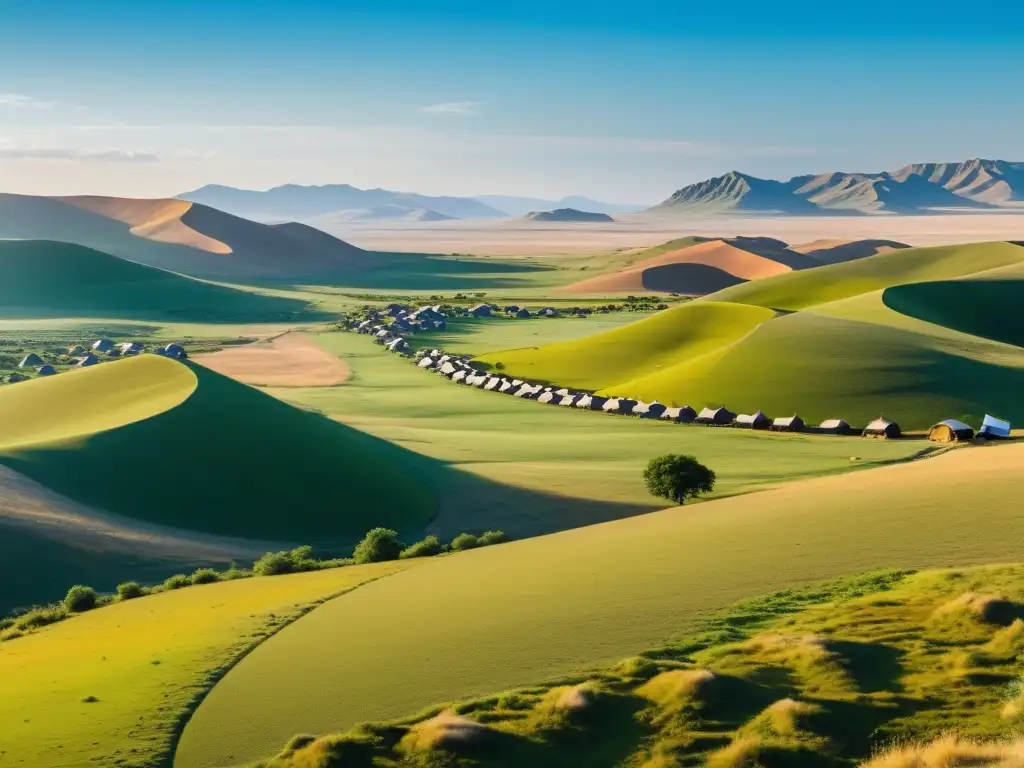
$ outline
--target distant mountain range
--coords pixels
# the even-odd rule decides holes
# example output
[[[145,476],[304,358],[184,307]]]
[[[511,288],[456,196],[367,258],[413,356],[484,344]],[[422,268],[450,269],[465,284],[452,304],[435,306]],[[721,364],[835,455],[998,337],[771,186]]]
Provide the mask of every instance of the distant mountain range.
[[[176,199],[138,199],[89,196],[54,198],[0,193],[0,239],[47,240],[76,244],[144,265],[203,278],[233,280],[330,277],[340,272],[374,267],[373,255],[308,225],[291,221],[268,226],[198,204]]]
[[[176,196],[181,199],[209,206],[239,216],[258,221],[271,222],[295,220],[336,225],[344,223],[395,221],[438,221],[450,219],[484,220],[521,217],[532,211],[571,208],[597,213],[615,213],[643,210],[643,205],[629,206],[610,204],[579,196],[572,196],[555,201],[536,198],[490,195],[471,197],[431,196],[380,189],[360,189],[346,184],[314,186],[288,184],[263,191],[241,189],[219,185],[210,185]]]
[[[755,213],[796,215],[839,214],[923,214],[950,208],[981,210],[1024,204],[1024,162],[974,159],[956,163],[923,163],[874,174],[837,172],[793,177],[787,181],[762,179],[735,171],[682,188],[662,203],[644,213],[657,215],[736,213]]]
[[[239,216],[259,221],[306,220],[316,217],[354,211],[359,212],[391,210],[391,219],[401,219],[416,211],[424,211],[450,218],[471,219],[498,219],[507,217],[505,213],[472,198],[452,197],[437,197],[378,189],[364,190],[346,184],[317,186],[304,186],[289,184],[262,191],[248,190],[218,185],[208,185],[196,190],[178,195],[177,198],[203,204]]]

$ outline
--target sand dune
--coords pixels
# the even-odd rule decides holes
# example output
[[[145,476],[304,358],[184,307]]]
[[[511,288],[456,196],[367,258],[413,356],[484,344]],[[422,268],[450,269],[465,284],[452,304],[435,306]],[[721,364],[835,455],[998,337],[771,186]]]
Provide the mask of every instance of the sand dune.
[[[792,271],[788,265],[721,240],[714,240],[668,252],[643,261],[617,272],[592,278],[566,287],[565,292],[583,294],[652,290],[651,284],[645,282],[645,272],[673,265],[701,265],[719,270],[743,281],[759,279]],[[680,284],[675,288],[675,292],[686,293],[685,276],[680,274]]]
[[[153,241],[182,245],[217,254],[229,254],[233,251],[230,246],[193,229],[181,220],[194,205],[189,201],[170,199],[137,199],[91,196],[70,196],[55,198],[60,201],[129,225],[131,234]]]
[[[295,333],[288,333],[275,339],[222,350],[213,354],[196,356],[195,361],[215,371],[250,385],[272,387],[319,387],[336,386],[345,382],[351,373],[345,362],[322,349],[306,336]]]
[[[826,238],[798,245],[790,246],[790,250],[809,256],[823,263],[827,264],[853,260],[909,247],[907,244],[890,240],[868,239],[830,239]]]

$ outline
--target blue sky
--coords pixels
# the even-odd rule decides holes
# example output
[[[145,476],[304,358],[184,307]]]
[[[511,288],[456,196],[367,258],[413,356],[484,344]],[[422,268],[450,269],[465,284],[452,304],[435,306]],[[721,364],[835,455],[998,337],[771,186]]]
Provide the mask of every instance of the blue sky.
[[[504,193],[556,197],[577,192],[620,202],[655,202],[685,184],[733,169],[774,177],[829,170],[877,170],[917,161],[962,159],[977,156],[1024,159],[1024,10],[1009,2],[731,2],[471,2],[421,1],[161,2],[112,0],[28,2],[0,1],[0,190],[47,194],[88,192],[148,196],[172,194],[210,182],[262,188],[282,183],[345,183],[448,194]]]

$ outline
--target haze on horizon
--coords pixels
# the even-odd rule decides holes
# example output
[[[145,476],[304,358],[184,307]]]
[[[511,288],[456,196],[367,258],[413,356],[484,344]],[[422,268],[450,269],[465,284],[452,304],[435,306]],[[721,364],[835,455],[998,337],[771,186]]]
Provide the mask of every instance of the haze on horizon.
[[[612,2],[493,2],[483,8],[466,2],[413,0],[360,10],[322,0],[275,3],[182,0],[171,14],[158,3],[105,0],[84,4],[53,0],[44,13],[27,3],[0,11],[0,192],[168,196],[211,183],[261,189],[282,184],[338,183],[449,195],[500,194],[553,198],[578,193],[618,203],[656,203],[682,186],[732,169],[772,178],[834,170],[873,171],[912,163],[985,157],[1024,160],[1024,105],[1015,95],[1024,76],[1024,10],[1010,2],[861,4],[854,10],[800,1],[781,9],[754,2],[696,9],[657,0],[628,15]]]

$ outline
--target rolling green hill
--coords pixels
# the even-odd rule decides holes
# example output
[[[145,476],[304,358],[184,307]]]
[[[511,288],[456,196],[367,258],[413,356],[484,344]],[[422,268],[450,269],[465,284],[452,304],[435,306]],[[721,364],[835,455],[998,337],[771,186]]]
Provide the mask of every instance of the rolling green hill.
[[[555,382],[562,385],[598,389],[607,387],[611,380],[625,381],[645,373],[706,354],[738,340],[775,315],[767,308],[715,302],[698,302],[694,301],[662,312],[634,323],[592,336],[536,347],[506,350],[481,356],[478,361],[494,366],[501,363],[508,372],[527,378]]]
[[[183,321],[283,321],[314,316],[305,301],[260,295],[211,284],[139,264],[79,245],[42,240],[26,241],[0,241],[0,317],[17,318],[53,317],[81,317],[167,319]]]
[[[779,489],[674,509],[438,559],[374,583],[331,602],[274,636],[239,663],[209,694],[185,729],[175,762],[176,768],[235,765],[273,753],[295,734],[336,732],[365,721],[406,716],[443,702],[501,691],[587,670],[660,645],[693,630],[707,614],[741,598],[880,567],[909,568],[1013,560],[1024,531],[1024,519],[1007,500],[1024,492],[1023,445],[960,449],[932,459],[844,476],[794,483]]]
[[[711,296],[710,300],[756,305],[781,310],[795,311],[869,292],[907,283],[949,279],[1024,262],[1024,247],[1008,242],[990,242],[959,245],[906,249],[884,253],[853,261],[785,274],[725,289]]]
[[[631,325],[570,342],[488,353],[478,359],[493,366],[501,361],[507,374],[595,390],[601,393],[696,407],[724,405],[737,412],[764,411],[774,417],[798,413],[811,424],[837,417],[861,425],[882,413],[897,420],[904,429],[923,429],[944,418],[955,417],[977,424],[987,412],[1015,421],[1024,420],[1024,403],[1017,394],[1024,385],[1024,331],[1017,306],[1024,293],[1024,246],[997,242],[944,247],[905,249],[806,271],[792,272],[730,288]]]
[[[421,480],[412,454],[311,412],[303,411],[200,366],[184,365],[157,356],[145,355],[4,388],[0,395],[0,463],[66,496],[96,508],[155,523],[225,535],[294,541],[353,540],[377,524],[406,529],[422,527],[434,514],[436,502]]]

